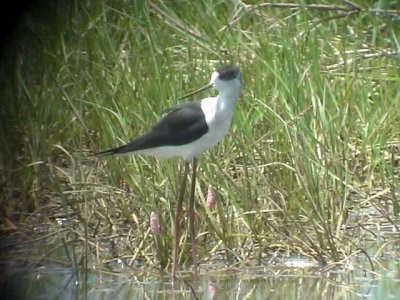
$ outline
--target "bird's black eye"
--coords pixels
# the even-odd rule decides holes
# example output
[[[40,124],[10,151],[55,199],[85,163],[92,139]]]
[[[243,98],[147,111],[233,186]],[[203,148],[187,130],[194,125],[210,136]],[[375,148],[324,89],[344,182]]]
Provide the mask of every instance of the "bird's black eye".
[[[219,79],[222,80],[226,81],[227,80],[231,80],[237,77],[240,71],[238,67],[230,65],[226,65],[221,67],[217,70],[217,71],[219,75]]]

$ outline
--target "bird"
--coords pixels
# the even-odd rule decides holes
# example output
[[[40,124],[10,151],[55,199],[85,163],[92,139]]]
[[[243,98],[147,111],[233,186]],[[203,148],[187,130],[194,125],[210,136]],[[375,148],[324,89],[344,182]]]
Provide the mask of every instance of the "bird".
[[[192,102],[179,104],[169,109],[159,122],[155,124],[149,132],[142,135],[125,145],[99,152],[95,155],[99,157],[116,155],[135,154],[150,156],[163,159],[181,158],[185,163],[181,186],[179,191],[174,223],[174,227],[172,247],[172,280],[174,285],[176,279],[181,222],[183,215],[183,201],[190,164],[192,164],[192,182],[188,209],[190,234],[192,247],[192,260],[195,277],[198,278],[198,270],[195,233],[195,212],[194,203],[197,162],[197,157],[220,142],[228,132],[232,122],[234,106],[240,95],[243,82],[240,68],[234,65],[222,65],[213,72],[209,83],[201,88],[179,99],[185,99],[208,89],[213,88],[219,92],[217,96],[205,98],[198,102]]]

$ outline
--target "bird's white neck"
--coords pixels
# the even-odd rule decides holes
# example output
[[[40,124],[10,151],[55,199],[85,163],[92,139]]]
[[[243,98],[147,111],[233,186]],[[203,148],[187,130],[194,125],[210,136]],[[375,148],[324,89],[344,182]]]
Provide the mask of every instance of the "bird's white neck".
[[[219,111],[229,109],[229,110],[233,110],[233,108],[239,96],[240,92],[240,87],[236,88],[227,89],[222,91],[221,90],[217,97],[218,104],[217,105]]]

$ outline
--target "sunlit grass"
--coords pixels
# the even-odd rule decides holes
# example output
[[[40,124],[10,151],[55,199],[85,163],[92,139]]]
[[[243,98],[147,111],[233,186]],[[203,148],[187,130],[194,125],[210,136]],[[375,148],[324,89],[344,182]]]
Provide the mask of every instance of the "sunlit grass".
[[[179,97],[208,81],[212,71],[225,62],[241,66],[245,84],[236,112],[231,132],[219,145],[200,158],[199,180],[196,187],[199,251],[200,260],[223,258],[231,263],[261,258],[266,252],[283,250],[312,256],[321,262],[339,261],[354,249],[347,235],[348,213],[359,209],[357,203],[382,206],[368,200],[375,191],[382,191],[385,211],[381,214],[392,222],[398,217],[397,180],[399,117],[398,27],[392,17],[361,13],[349,18],[334,18],[338,11],[293,10],[268,8],[250,9],[241,2],[185,1],[174,3],[135,1],[114,6],[105,2],[76,3],[54,7],[55,15],[63,19],[54,26],[38,11],[29,15],[34,25],[30,30],[38,38],[30,50],[21,51],[28,41],[21,40],[20,51],[9,55],[12,62],[8,68],[9,76],[2,75],[4,107],[3,112],[12,128],[2,119],[2,143],[10,145],[2,154],[3,217],[24,222],[25,213],[37,214],[56,227],[54,216],[66,218],[64,226],[73,231],[74,241],[86,241],[94,263],[102,264],[115,258],[123,258],[130,266],[139,259],[150,265],[158,262],[164,269],[169,261],[172,219],[180,180],[178,163],[137,156],[98,160],[89,155],[100,150],[125,143],[148,130],[167,109],[179,102]],[[158,212],[162,233],[154,238],[149,231],[149,219],[152,212]],[[205,197],[209,186],[215,192],[217,203],[215,210],[209,211],[205,206]],[[182,238],[182,262],[190,260],[191,255],[185,233]],[[20,202],[15,204],[15,194]]]

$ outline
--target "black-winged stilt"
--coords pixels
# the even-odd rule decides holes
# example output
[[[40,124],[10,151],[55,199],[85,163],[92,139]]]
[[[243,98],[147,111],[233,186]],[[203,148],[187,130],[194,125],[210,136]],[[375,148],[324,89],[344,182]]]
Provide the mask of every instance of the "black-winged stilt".
[[[187,103],[178,105],[170,109],[167,113],[149,132],[122,146],[97,153],[98,156],[130,154],[139,154],[152,156],[160,158],[168,158],[181,157],[185,162],[185,168],[178,200],[175,218],[173,241],[173,260],[172,269],[173,283],[176,279],[180,233],[180,225],[183,214],[182,206],[189,166],[191,162],[193,166],[192,177],[191,195],[188,209],[194,271],[197,278],[197,262],[194,221],[195,217],[194,203],[195,183],[196,178],[197,156],[215,145],[227,134],[231,124],[234,106],[240,93],[242,82],[242,76],[239,68],[231,65],[225,65],[213,72],[209,84],[182,98],[186,98],[209,88],[216,88],[220,93],[215,97],[207,97],[196,103]]]

